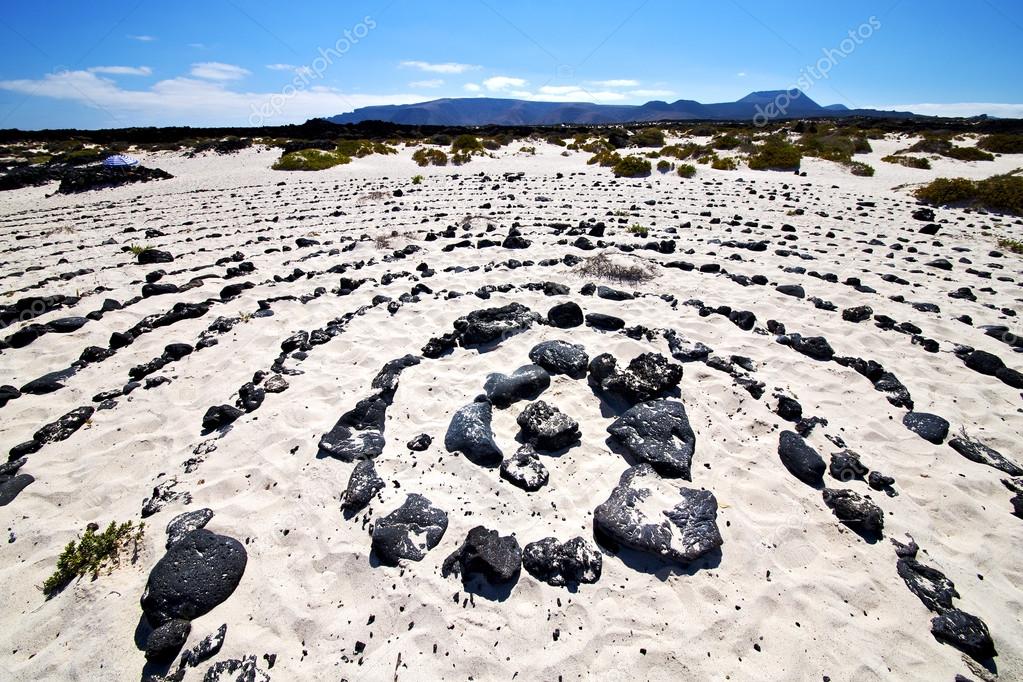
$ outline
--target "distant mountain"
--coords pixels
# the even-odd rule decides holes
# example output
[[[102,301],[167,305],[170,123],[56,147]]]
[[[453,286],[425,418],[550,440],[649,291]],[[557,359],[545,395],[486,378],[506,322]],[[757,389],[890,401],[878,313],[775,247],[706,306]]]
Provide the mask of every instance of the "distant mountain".
[[[642,105],[605,105],[580,102],[551,102],[490,98],[448,98],[407,105],[366,106],[325,120],[340,124],[379,121],[411,125],[432,125],[465,126],[495,125],[607,124],[675,120],[759,120],[781,118],[858,116],[886,118],[903,118],[915,116],[910,112],[883,111],[868,109],[850,109],[840,104],[821,106],[799,90],[756,91],[735,102],[704,104],[691,100],[678,100],[674,102],[652,101]]]

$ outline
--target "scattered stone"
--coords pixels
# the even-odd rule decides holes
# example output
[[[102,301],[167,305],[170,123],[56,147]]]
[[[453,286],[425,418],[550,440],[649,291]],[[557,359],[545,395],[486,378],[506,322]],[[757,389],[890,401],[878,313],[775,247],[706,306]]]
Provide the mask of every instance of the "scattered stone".
[[[495,441],[491,426],[492,408],[489,402],[475,402],[456,411],[451,420],[445,439],[445,448],[450,452],[459,452],[472,462],[480,466],[495,467],[502,463],[503,455]]]
[[[534,399],[550,386],[550,375],[546,369],[534,364],[519,367],[512,375],[494,373],[489,375],[484,385],[484,390],[490,402],[500,408],[506,407],[517,401]]]
[[[668,560],[684,563],[691,562],[720,546],[723,542],[716,523],[717,502],[712,492],[680,487],[659,477],[651,464],[640,464],[626,470],[608,500],[597,506],[594,515],[594,524],[599,537],[613,546],[618,544]]]
[[[174,619],[163,624],[151,632],[146,642],[145,656],[147,660],[157,663],[165,663],[174,659],[186,641],[191,629],[191,624],[188,620]]]
[[[342,509],[349,514],[355,513],[367,506],[374,496],[385,487],[385,482],[376,472],[372,459],[358,461],[351,475],[342,502]]]
[[[870,536],[880,534],[883,528],[884,517],[882,510],[868,498],[860,495],[850,490],[824,488],[823,497],[825,503],[840,521],[857,532]]]
[[[644,353],[633,359],[626,370],[618,370],[616,359],[609,354],[603,354],[594,358],[589,367],[590,380],[603,391],[614,395],[624,400],[630,405],[663,397],[678,385],[683,375],[683,369],[681,365],[669,362],[664,356],[658,353]]]
[[[555,537],[548,537],[526,545],[522,554],[522,564],[526,571],[539,580],[556,587],[595,583],[600,578],[602,567],[602,556],[597,549],[581,537],[576,537],[560,544]]]
[[[785,467],[797,478],[807,484],[816,487],[823,485],[823,477],[826,467],[824,460],[799,434],[791,431],[784,431],[780,433],[778,453]]]
[[[935,638],[960,650],[978,661],[983,661],[997,655],[994,645],[987,627],[983,621],[975,616],[954,608],[946,611],[932,619],[931,630]]]
[[[202,425],[204,431],[211,431],[219,429],[232,423],[244,414],[240,409],[230,405],[211,406],[205,414],[203,418]]]
[[[448,523],[447,513],[433,505],[427,498],[418,494],[409,494],[401,506],[377,521],[372,530],[372,547],[380,561],[386,565],[396,566],[402,560],[420,561],[425,557],[426,553],[438,544],[446,531]]]
[[[407,446],[409,450],[419,452],[424,451],[429,448],[433,441],[432,437],[430,435],[423,433],[408,441]]]
[[[560,328],[568,328],[577,327],[583,324],[584,319],[582,310],[580,306],[573,302],[566,302],[552,307],[548,312],[547,318],[549,323],[553,326]]]
[[[377,394],[357,402],[356,407],[342,415],[329,432],[323,435],[318,444],[321,452],[346,462],[377,457],[383,450],[386,441],[383,434],[388,401],[381,395]]]
[[[695,436],[682,403],[678,401],[659,400],[641,403],[629,409],[606,429],[636,461],[650,463],[662,476],[675,477],[691,480],[691,464],[695,449]]]
[[[182,540],[191,532],[205,527],[215,514],[209,507],[196,510],[183,513],[177,516],[169,522],[166,528],[167,539],[166,548],[168,549],[174,544]]]
[[[216,632],[208,635],[193,647],[182,654],[181,663],[181,667],[194,667],[214,656],[220,651],[226,638],[227,624],[225,623],[220,626]]]
[[[558,340],[539,343],[529,352],[529,358],[532,362],[546,370],[551,374],[564,374],[577,379],[585,376],[589,362],[589,358],[583,346]]]
[[[999,470],[1012,476],[1023,476],[1023,467],[1008,459],[999,452],[977,440],[972,438],[962,429],[960,434],[950,439],[948,444],[957,452],[964,457],[974,462],[984,464]]]
[[[506,583],[517,579],[522,561],[522,554],[518,543],[514,536],[501,536],[496,530],[489,530],[482,526],[477,526],[470,530],[466,538],[458,549],[446,558],[442,566],[442,576],[459,575],[464,583],[468,583],[474,578],[481,578],[492,584]]]
[[[533,492],[546,485],[549,479],[549,474],[535,449],[530,444],[524,444],[517,449],[516,453],[502,462],[500,470],[501,477],[527,492]]]
[[[939,445],[943,443],[950,427],[949,422],[943,418],[934,414],[919,412],[908,412],[903,418],[903,425],[924,439],[934,444]]]
[[[527,406],[517,417],[517,422],[521,429],[525,440],[541,450],[554,451],[559,450],[579,441],[580,436],[578,423],[541,399]]]

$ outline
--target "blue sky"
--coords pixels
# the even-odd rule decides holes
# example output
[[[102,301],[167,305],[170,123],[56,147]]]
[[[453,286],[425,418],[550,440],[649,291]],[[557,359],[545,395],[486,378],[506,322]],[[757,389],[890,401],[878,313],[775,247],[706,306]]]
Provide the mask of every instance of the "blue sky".
[[[415,0],[274,2],[231,0],[144,2],[11,0],[0,16],[0,128],[115,127],[134,125],[236,125],[292,123],[372,104],[406,103],[445,97],[485,96],[627,104],[652,100],[734,101],[751,91],[800,86],[819,103],[906,109],[932,114],[1023,116],[1020,70],[1023,65],[1023,3],[1016,0],[891,0],[857,2],[629,0],[583,2],[475,0],[430,3]]]

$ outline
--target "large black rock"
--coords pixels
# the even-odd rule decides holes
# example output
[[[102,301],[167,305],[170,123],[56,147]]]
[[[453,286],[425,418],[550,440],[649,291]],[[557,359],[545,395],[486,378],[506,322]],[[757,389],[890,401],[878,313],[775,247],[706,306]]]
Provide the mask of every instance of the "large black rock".
[[[548,537],[539,541],[527,544],[523,549],[522,564],[526,571],[536,578],[553,586],[571,586],[583,583],[594,583],[600,578],[602,567],[602,555],[597,549],[581,537],[576,537],[564,543],[559,543],[555,537]]]
[[[826,469],[826,464],[819,454],[797,433],[790,431],[784,431],[780,433],[778,452],[782,462],[791,473],[803,482],[813,486],[820,486],[823,482],[823,475]]]
[[[376,457],[383,451],[385,439],[383,434],[387,408],[389,404],[388,400],[379,393],[356,403],[356,407],[343,414],[328,433],[323,435],[319,442],[319,447],[322,452],[346,462]]]
[[[583,346],[558,340],[554,340],[539,343],[530,350],[529,357],[532,362],[542,367],[551,374],[564,374],[574,378],[581,378],[585,376],[589,362],[589,358]]]
[[[846,489],[832,489],[824,488],[823,497],[825,503],[840,521],[854,530],[867,536],[878,536],[883,529],[884,516],[882,510],[868,498]]]
[[[953,607],[952,600],[960,596],[955,587],[954,583],[941,572],[929,566],[920,563],[915,558],[905,557],[899,559],[897,563],[897,571],[908,587],[930,611],[940,613]]]
[[[939,446],[943,442],[948,433],[949,427],[949,422],[940,416],[928,413],[918,412],[908,412],[903,418],[904,426],[926,440]]]
[[[463,346],[483,344],[502,339],[527,329],[540,320],[540,316],[519,303],[512,303],[502,307],[479,310],[457,319],[453,324]]]
[[[501,536],[496,530],[489,530],[482,526],[477,526],[470,530],[460,548],[446,558],[442,567],[442,574],[445,578],[451,574],[460,575],[464,583],[476,577],[481,577],[491,584],[505,583],[516,579],[521,566],[522,554],[518,543],[514,536]]]
[[[232,423],[244,414],[240,409],[230,405],[219,405],[217,406],[211,406],[204,415],[202,424],[203,430],[210,431],[219,429]]]
[[[524,440],[542,450],[553,451],[561,449],[579,441],[580,437],[578,422],[541,399],[527,406],[517,417],[517,422],[522,430]]]
[[[936,639],[955,647],[978,661],[983,661],[996,655],[996,650],[985,622],[973,615],[954,608],[946,611],[932,619],[932,633]]]
[[[359,511],[368,505],[374,495],[385,487],[385,482],[378,476],[372,459],[360,460],[353,470],[343,497],[342,508],[345,512],[354,513]]]
[[[495,467],[501,464],[503,456],[494,439],[491,423],[492,415],[492,408],[489,402],[475,402],[456,411],[452,418],[445,436],[445,448],[450,452],[458,452],[474,463],[482,466]]]
[[[570,328],[579,326],[583,324],[583,312],[580,306],[573,302],[567,302],[552,307],[548,312],[547,318],[549,323],[555,327],[564,328]]]
[[[660,477],[650,464],[640,464],[625,471],[607,501],[597,506],[594,515],[595,529],[603,540],[618,544],[668,560],[684,563],[691,562],[720,546],[723,541],[716,523],[717,503],[713,494],[708,491],[680,487]]]
[[[954,436],[947,444],[964,457],[974,462],[984,464],[1004,472],[1012,476],[1023,476],[1023,468],[1007,458],[999,452],[975,439],[971,438],[963,431],[960,435]]]
[[[83,406],[70,411],[57,420],[46,425],[34,433],[33,440],[42,444],[62,441],[67,439],[90,419],[95,412],[95,408],[88,406]]]
[[[158,627],[173,619],[191,620],[207,613],[224,601],[232,594],[242,577],[247,563],[247,554],[243,545],[233,538],[215,534],[205,529],[197,529],[171,546],[151,571],[141,601],[141,606],[150,625]]]
[[[641,403],[631,408],[614,421],[607,430],[637,461],[650,463],[661,475],[691,480],[691,464],[695,449],[695,434],[690,426],[683,404],[678,401],[658,400]]]
[[[589,367],[590,379],[600,390],[615,395],[631,405],[661,397],[677,386],[682,377],[683,369],[681,365],[669,362],[664,356],[658,353],[644,353],[633,359],[625,370],[618,369],[616,359],[609,354],[603,354],[594,358]]]
[[[551,377],[545,368],[532,364],[518,368],[512,375],[494,373],[489,375],[484,385],[484,390],[490,402],[499,408],[507,406],[517,401],[534,399],[550,386]]]
[[[447,528],[448,518],[447,513],[436,507],[424,496],[417,494],[409,494],[402,505],[376,522],[372,532],[372,548],[382,563],[394,566],[402,560],[420,561],[425,557],[426,553],[440,542]]]

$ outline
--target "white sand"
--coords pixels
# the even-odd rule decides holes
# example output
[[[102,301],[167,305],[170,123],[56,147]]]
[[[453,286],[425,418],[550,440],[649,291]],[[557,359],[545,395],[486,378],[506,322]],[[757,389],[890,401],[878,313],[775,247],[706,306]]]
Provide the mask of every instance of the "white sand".
[[[337,287],[337,274],[263,286],[274,275],[373,258],[377,263],[346,276],[375,278],[427,262],[438,274],[422,281],[435,292],[471,292],[486,284],[560,281],[573,288],[569,298],[524,291],[447,300],[428,295],[391,315],[381,306],[352,321],[342,335],[311,351],[285,393],[268,395],[260,410],[239,419],[192,474],[181,467],[199,443],[202,415],[211,404],[233,403],[239,386],[270,366],[289,334],[318,327],[383,293],[396,298],[414,285],[408,278],[313,300],[274,302],[274,316],[240,323],[214,346],[164,368],[172,384],[132,393],[65,441],[44,446],[22,470],[37,478],[0,516],[14,542],[0,544],[0,679],[136,679],[146,662],[132,641],[149,570],[164,553],[165,523],[185,509],[212,508],[209,529],[244,541],[250,559],[240,585],[227,601],[194,622],[188,646],[228,623],[221,659],[276,653],[273,679],[745,680],[950,680],[958,673],[979,679],[962,654],[930,636],[931,615],[896,575],[894,550],[886,539],[871,545],[838,523],[817,492],[790,476],[777,457],[778,430],[792,427],[771,412],[773,388],[790,390],[809,414],[828,419],[808,440],[826,458],[838,450],[823,434],[839,434],[866,464],[896,478],[897,498],[849,483],[885,510],[885,538],[911,533],[924,550],[920,560],[945,572],[961,593],[957,606],[984,619],[994,637],[1000,680],[1023,679],[1023,521],[1012,515],[1001,473],[922,440],[901,425],[902,414],[851,369],[810,360],[764,336],[741,331],[724,317],[649,297],[621,303],[578,295],[584,281],[563,265],[445,274],[444,267],[593,254],[559,244],[546,223],[606,220],[611,242],[643,244],[622,229],[639,222],[657,239],[679,224],[677,254],[635,253],[654,262],[719,263],[731,273],[767,275],[772,286],[742,287],[721,276],[669,269],[637,290],[755,311],[759,327],[773,317],[795,332],[824,335],[839,354],[876,359],[906,383],[919,410],[939,414],[1019,462],[1019,391],[967,369],[951,352],[955,342],[992,352],[1017,370],[1023,363],[1007,346],[954,318],[1023,327],[982,302],[1020,311],[1020,258],[989,258],[998,236],[1022,236],[1019,221],[942,209],[938,248],[910,216],[915,202],[901,186],[950,175],[984,177],[1023,165],[1011,155],[989,162],[937,161],[929,172],[879,162],[910,142],[889,140],[864,157],[878,172],[863,179],[830,162],[805,160],[806,177],[744,170],[614,181],[610,172],[541,142],[536,156],[506,151],[460,168],[418,168],[404,151],[313,174],[271,172],[277,152],[252,150],[229,156],[138,155],[175,179],[72,196],[50,196],[56,185],[0,195],[0,273],[42,265],[44,269],[0,281],[3,290],[20,289],[62,272],[92,267],[94,273],[14,295],[74,294],[102,286],[112,289],[32,321],[44,323],[137,295],[146,272],[204,266],[239,250],[258,270],[229,282],[216,277],[187,292],[150,298],[68,334],[47,334],[29,346],[0,353],[0,383],[18,386],[76,360],[82,350],[179,301],[203,301],[231,282],[253,281],[257,287],[197,318],[149,333],[106,361],[86,368],[49,396],[24,395],[0,410],[0,440],[6,449],[29,439],[38,427],[128,381],[128,369],[155,357],[171,342],[193,343],[214,318],[254,312],[260,299]],[[455,578],[441,578],[439,565],[477,523],[517,536],[521,545],[548,536],[592,538],[592,509],[607,498],[627,463],[604,444],[610,422],[585,382],[557,376],[543,397],[580,422],[583,443],[559,458],[544,457],[551,483],[529,494],[442,448],[450,414],[480,393],[487,374],[527,365],[529,348],[545,339],[566,339],[624,360],[668,345],[580,328],[536,327],[484,354],[465,349],[406,370],[387,416],[387,447],[375,464],[388,485],[363,513],[344,521],[338,503],[354,465],[316,457],[318,437],[370,390],[370,381],[385,362],[418,349],[470,311],[517,301],[542,314],[564,299],[653,328],[673,328],[717,352],[752,357],[768,393],[756,401],[724,374],[699,363],[687,364],[680,391],[697,436],[692,485],[714,491],[723,543],[719,566],[640,573],[606,552],[601,580],[574,593],[539,582],[525,572],[504,602],[469,596]],[[154,485],[172,475],[193,502],[174,501],[149,519],[141,557],[45,600],[39,588],[63,547],[91,522],[136,519]],[[422,493],[450,515],[447,534],[423,561],[398,569],[370,566],[368,527],[412,492]],[[899,321],[911,321],[942,347],[927,354],[906,335],[852,322],[773,290],[791,282],[842,308],[864,304]],[[421,238],[471,214],[486,215],[500,240],[516,220],[533,244],[528,250],[439,248],[456,240]],[[263,253],[305,235],[321,241],[394,232],[391,249],[417,243],[424,251],[391,264],[370,240],[349,253],[299,260],[322,247]],[[173,264],[139,267],[121,247],[148,243],[176,254]],[[494,430],[505,454],[513,453],[519,405],[495,411]],[[794,266],[862,279],[879,292],[873,295],[780,268]],[[793,224],[810,261],[775,255],[782,223]],[[917,264],[883,246],[863,250],[874,237],[889,245],[901,236],[920,249]],[[771,239],[767,253],[724,248],[708,240]],[[960,254],[984,271],[997,262],[1012,283],[966,275]],[[975,303],[946,296],[959,286],[995,289]],[[435,439],[428,451],[412,454],[404,443],[424,431]],[[920,313],[888,296],[939,304],[941,313]],[[225,272],[219,266],[163,278],[180,286],[194,276]],[[921,265],[940,254],[956,263],[951,274]],[[734,214],[775,229],[729,227]],[[910,280],[910,288],[881,281],[884,272]],[[527,179],[507,184],[500,174],[522,170]],[[387,192],[387,199],[359,200],[374,189]],[[160,229],[167,236],[145,239],[144,229]]]

